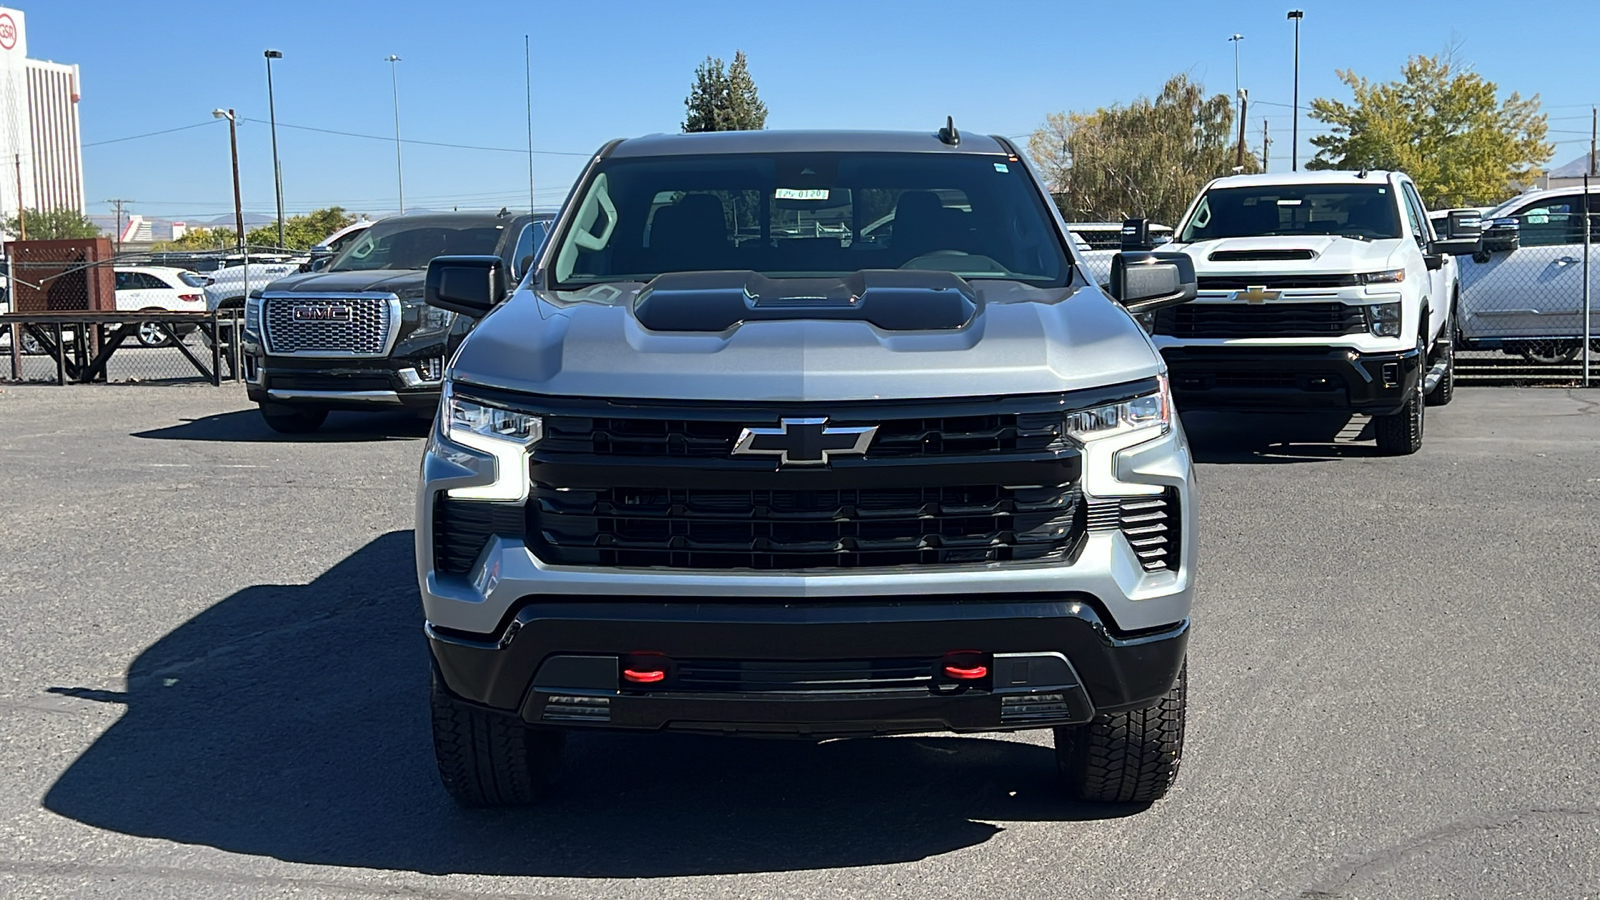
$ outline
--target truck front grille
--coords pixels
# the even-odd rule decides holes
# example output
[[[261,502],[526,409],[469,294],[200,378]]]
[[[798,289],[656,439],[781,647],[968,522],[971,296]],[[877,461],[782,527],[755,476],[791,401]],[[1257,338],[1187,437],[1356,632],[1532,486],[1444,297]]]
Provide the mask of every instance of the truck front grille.
[[[1175,492],[1170,488],[1161,494],[1117,499],[1095,500],[1089,503],[1086,518],[1087,528],[1092,531],[1121,531],[1135,551],[1143,568],[1149,572],[1178,569],[1180,554],[1181,521]]]
[[[605,417],[549,416],[545,418],[545,436],[541,446],[545,451],[642,458],[728,458],[745,426],[777,423],[778,417],[769,412],[762,416],[708,419],[632,416]],[[879,426],[868,452],[867,459],[899,459],[1009,452],[1041,452],[1060,447],[1064,441],[1060,409],[1033,413],[988,413],[942,416],[913,415],[882,417],[862,414],[859,424]],[[829,417],[831,425],[857,424],[850,415]]]
[[[926,691],[932,687],[940,657],[924,658],[833,661],[749,661],[718,659],[677,660],[666,682],[660,687],[665,690],[717,693],[823,693],[897,691]]]
[[[1363,333],[1369,329],[1364,307],[1335,302],[1250,304],[1238,302],[1207,303],[1197,302],[1167,308],[1156,313],[1152,333],[1181,338],[1321,337]]]
[[[528,505],[528,532],[538,557],[552,564],[623,567],[793,569],[1023,561],[1062,558],[1074,552],[1084,529],[1081,495],[1075,485],[1029,487],[975,486],[811,490],[621,487],[602,489],[563,489],[535,483]]]
[[[386,354],[400,325],[399,303],[394,298],[378,297],[339,298],[270,296],[263,299],[263,333],[266,353],[276,356],[380,357]]]
[[[1360,277],[1354,274],[1331,274],[1327,275],[1258,275],[1236,276],[1200,276],[1197,280],[1198,291],[1245,290],[1258,286],[1270,290],[1332,289],[1360,285]]]

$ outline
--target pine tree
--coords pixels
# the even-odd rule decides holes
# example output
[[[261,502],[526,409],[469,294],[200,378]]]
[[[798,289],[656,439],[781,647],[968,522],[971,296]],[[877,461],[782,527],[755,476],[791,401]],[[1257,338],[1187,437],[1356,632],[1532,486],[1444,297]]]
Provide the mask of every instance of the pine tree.
[[[695,69],[695,82],[685,100],[686,116],[681,128],[685,133],[744,130],[759,130],[764,128],[767,111],[766,106],[759,98],[756,86],[749,73],[746,57],[742,51],[737,51],[731,67],[725,68],[723,59],[709,57]]]

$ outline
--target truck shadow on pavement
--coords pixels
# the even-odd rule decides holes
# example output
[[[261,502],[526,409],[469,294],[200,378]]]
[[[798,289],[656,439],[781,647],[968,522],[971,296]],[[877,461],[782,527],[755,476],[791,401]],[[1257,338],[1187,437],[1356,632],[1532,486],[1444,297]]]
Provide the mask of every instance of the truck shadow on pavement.
[[[431,426],[431,421],[406,412],[365,413],[355,412],[332,412],[323,427],[314,432],[298,435],[278,433],[269,428],[255,409],[248,409],[185,420],[180,424],[133,433],[133,437],[163,440],[226,442],[265,442],[340,443],[425,438]]]
[[[393,532],[378,538],[306,586],[259,585],[234,593],[168,634],[133,660],[125,693],[58,685],[48,691],[84,702],[126,703],[126,713],[62,773],[43,799],[46,809],[96,828],[296,862],[424,872],[591,877],[651,877],[863,866],[915,860],[983,843],[1003,829],[992,822],[1093,820],[1141,811],[1072,805],[1056,795],[1052,750],[1020,741],[945,737],[877,739],[809,743],[670,735],[579,735],[568,742],[565,771],[553,796],[538,808],[473,813],[456,809],[436,781],[427,714],[428,659],[421,633],[410,532]]]
[[[1369,417],[1335,413],[1292,413],[1280,414],[1209,411],[1181,413],[1182,424],[1190,440],[1196,462],[1214,464],[1280,464],[1378,456]]]

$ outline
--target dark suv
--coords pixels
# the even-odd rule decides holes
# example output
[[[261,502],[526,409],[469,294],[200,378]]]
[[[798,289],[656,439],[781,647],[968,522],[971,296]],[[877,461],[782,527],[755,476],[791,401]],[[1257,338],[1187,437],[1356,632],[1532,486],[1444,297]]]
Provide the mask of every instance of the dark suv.
[[[317,430],[331,410],[375,410],[408,408],[430,416],[438,403],[443,366],[477,320],[423,304],[426,267],[437,255],[495,256],[513,277],[520,277],[548,230],[549,216],[513,215],[502,213],[457,213],[396,216],[376,223],[320,271],[294,275],[269,284],[246,303],[245,369],[249,398],[257,403],[268,425],[281,433],[302,433]]]

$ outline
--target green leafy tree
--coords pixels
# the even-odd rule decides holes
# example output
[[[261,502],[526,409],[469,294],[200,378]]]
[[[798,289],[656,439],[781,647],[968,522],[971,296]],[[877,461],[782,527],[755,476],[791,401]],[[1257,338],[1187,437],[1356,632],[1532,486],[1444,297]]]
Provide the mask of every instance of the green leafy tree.
[[[695,82],[685,100],[686,116],[682,126],[683,132],[698,132],[760,130],[765,127],[767,108],[758,95],[756,84],[750,74],[745,53],[737,51],[732,64],[725,69],[722,58],[708,58],[695,70]]]
[[[1203,86],[1180,74],[1170,78],[1156,98],[1140,97],[1127,106],[1104,107],[1092,113],[1054,113],[1029,139],[1029,152],[1069,221],[1115,221],[1138,216],[1174,226],[1201,187],[1212,178],[1235,172],[1237,141],[1233,103],[1226,94],[1207,95]],[[1258,158],[1246,151],[1242,172],[1260,172]]]
[[[1406,61],[1398,81],[1376,83],[1343,69],[1336,74],[1353,91],[1352,103],[1323,98],[1312,100],[1310,116],[1332,126],[1332,133],[1311,138],[1318,151],[1308,169],[1382,169],[1403,171],[1411,176],[1428,206],[1441,208],[1498,203],[1535,182],[1555,148],[1545,141],[1549,129],[1537,94],[1525,100],[1515,91],[1500,101],[1498,86],[1459,63],[1449,49],[1436,56],[1416,56]]]
[[[172,241],[163,242],[153,245],[152,249],[158,251],[191,250],[230,250],[236,247],[235,230],[223,228],[191,228],[186,231],[182,237]]]
[[[305,250],[319,243],[336,231],[355,222],[358,218],[340,206],[316,210],[308,214],[290,217],[285,220],[283,249],[294,250]],[[266,248],[275,248],[279,245],[276,222],[246,231],[246,241],[251,247]]]
[[[20,238],[25,220],[27,239],[32,240],[83,239],[101,237],[101,230],[82,212],[73,208],[57,208],[48,210],[27,209],[21,218],[14,214],[0,219],[0,230]]]

